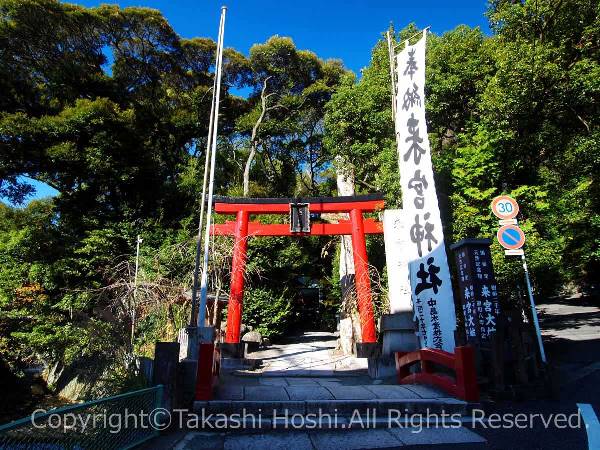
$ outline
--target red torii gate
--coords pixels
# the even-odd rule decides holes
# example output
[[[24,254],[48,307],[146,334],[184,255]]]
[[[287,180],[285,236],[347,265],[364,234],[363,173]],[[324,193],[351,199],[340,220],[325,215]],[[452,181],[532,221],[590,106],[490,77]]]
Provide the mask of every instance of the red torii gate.
[[[361,326],[362,343],[356,345],[358,356],[371,356],[375,350],[377,340],[372,301],[365,234],[383,234],[383,226],[381,222],[363,217],[363,213],[384,210],[384,201],[382,195],[373,195],[306,198],[237,198],[215,196],[215,213],[235,215],[237,220],[213,225],[211,234],[234,236],[234,244],[230,292],[225,343],[222,350],[240,354],[234,348],[239,346],[243,300],[244,277],[247,247],[247,238],[255,236],[299,236],[322,235],[351,235],[355,270],[355,281]],[[289,214],[293,204],[308,204],[309,213],[348,213],[351,220],[340,220],[336,223],[311,223],[309,232],[293,232],[289,224],[263,224],[259,222],[249,221],[250,215],[265,214]]]

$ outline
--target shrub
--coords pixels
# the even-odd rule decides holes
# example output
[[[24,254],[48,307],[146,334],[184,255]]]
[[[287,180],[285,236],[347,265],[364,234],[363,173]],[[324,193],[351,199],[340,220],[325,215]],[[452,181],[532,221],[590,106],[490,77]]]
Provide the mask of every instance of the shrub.
[[[246,325],[250,325],[264,337],[275,338],[282,336],[287,330],[292,318],[292,312],[291,303],[286,290],[278,293],[274,289],[259,288],[255,288],[245,293],[243,317],[243,321]]]

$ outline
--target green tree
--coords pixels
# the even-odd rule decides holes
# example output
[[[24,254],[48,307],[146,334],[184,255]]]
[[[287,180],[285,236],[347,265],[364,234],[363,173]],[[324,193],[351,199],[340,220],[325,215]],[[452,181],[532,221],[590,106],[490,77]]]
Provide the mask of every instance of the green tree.
[[[249,111],[237,120],[237,129],[247,142],[248,149],[242,180],[244,197],[250,194],[250,178],[254,179],[255,193],[272,193],[292,195],[297,188],[296,181],[300,181],[302,191],[317,192],[316,182],[327,161],[322,151],[322,140],[323,134],[322,121],[325,105],[335,90],[344,71],[340,61],[322,61],[313,52],[297,49],[290,38],[274,36],[263,44],[255,44],[250,50],[249,60],[253,75],[254,90],[249,99]],[[256,189],[260,184],[262,191]],[[289,176],[297,173],[298,177]]]

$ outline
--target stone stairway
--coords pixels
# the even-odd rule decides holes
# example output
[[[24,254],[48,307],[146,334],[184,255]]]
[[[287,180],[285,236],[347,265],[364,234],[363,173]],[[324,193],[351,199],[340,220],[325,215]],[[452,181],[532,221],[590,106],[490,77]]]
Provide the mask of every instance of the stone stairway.
[[[450,397],[439,390],[425,386],[384,384],[366,377],[257,377],[229,376],[218,389],[214,401],[194,402],[194,412],[225,434],[223,439],[230,439],[232,445],[224,448],[271,448],[270,441],[277,448],[284,448],[293,436],[295,440],[291,448],[394,448],[410,445],[484,444],[485,440],[468,428],[469,414],[474,405]],[[240,436],[245,436],[243,445]]]
[[[307,418],[313,419],[323,417],[324,425],[329,426],[327,420],[335,421],[333,428],[347,428],[366,427],[377,422],[382,423],[390,422],[397,426],[411,420],[412,416],[454,415],[459,418],[468,413],[471,405],[463,401],[452,398],[440,391],[426,386],[411,385],[405,386],[377,383],[359,376],[354,379],[326,377],[315,378],[305,377],[262,377],[255,379],[231,376],[224,380],[218,388],[214,401],[194,402],[194,411],[198,414],[231,416],[245,413],[261,419],[261,428],[276,428],[278,423],[283,425],[293,417],[300,423],[308,426]]]
[[[455,445],[470,444],[485,445],[485,440],[465,426],[474,405],[454,398],[435,388],[418,385],[397,385],[395,379],[373,380],[367,374],[366,360],[335,353],[335,336],[330,333],[312,332],[297,337],[284,345],[275,345],[249,355],[255,362],[250,369],[224,370],[213,400],[194,403],[194,412],[204,420],[203,432],[190,432],[177,448],[216,448],[321,449],[396,448],[408,445]]]

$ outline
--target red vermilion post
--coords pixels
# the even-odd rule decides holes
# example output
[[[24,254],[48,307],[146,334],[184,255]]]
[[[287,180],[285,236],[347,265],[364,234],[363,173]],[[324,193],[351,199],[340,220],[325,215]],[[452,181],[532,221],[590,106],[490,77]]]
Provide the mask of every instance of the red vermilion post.
[[[456,360],[455,364],[456,384],[464,393],[464,400],[469,401],[479,401],[479,389],[477,379],[477,372],[476,368],[474,348],[470,346],[461,346],[455,348],[455,356]]]
[[[201,343],[199,347],[196,383],[195,395],[195,399],[205,401],[212,400],[213,390],[213,377],[214,355],[215,347],[214,343]]]
[[[371,297],[370,279],[369,275],[367,254],[362,211],[359,209],[353,209],[349,212],[352,224],[352,238],[353,254],[355,270],[355,281],[357,296],[357,300],[361,324],[362,343],[376,343],[376,334],[373,309]]]
[[[395,355],[395,360],[397,372],[397,380],[399,384],[402,384],[402,379],[410,375],[410,371],[409,366],[400,364],[400,359],[405,355],[409,353],[410,352],[396,352]]]
[[[426,360],[423,354],[424,353],[423,349],[418,351],[422,354],[420,362],[421,368],[421,372],[430,374],[434,373],[433,365],[430,361]]]
[[[249,215],[247,211],[243,210],[237,212],[236,223],[235,229],[231,281],[230,294],[228,306],[228,314],[225,343],[240,343],[240,333],[243,299],[244,279],[246,259],[248,232],[248,221]]]

